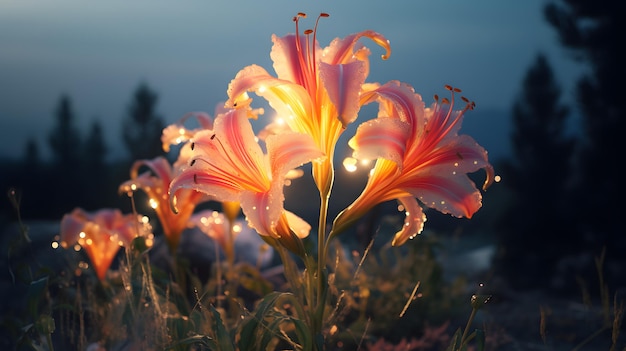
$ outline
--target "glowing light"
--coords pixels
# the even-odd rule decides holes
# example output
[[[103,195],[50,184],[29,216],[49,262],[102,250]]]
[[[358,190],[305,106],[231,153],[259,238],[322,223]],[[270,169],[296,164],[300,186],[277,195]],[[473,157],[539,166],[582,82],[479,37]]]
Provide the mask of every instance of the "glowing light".
[[[150,198],[149,201],[149,206],[154,209],[156,209],[158,206],[158,201],[153,198]]]
[[[52,244],[51,243],[53,249],[55,249],[59,248],[59,243],[57,241],[53,241]]]
[[[86,237],[86,233],[84,232],[80,232],[79,234],[79,238],[84,239]]]
[[[77,252],[81,250],[81,246],[79,244],[75,244],[77,245],[74,245],[74,250]]]
[[[496,175],[494,178],[494,181],[498,183],[499,182],[501,181],[501,177],[500,175]]]
[[[131,184],[130,188],[132,191],[136,191],[137,189],[137,185],[135,184]]]
[[[149,222],[149,217],[145,216],[144,216],[141,218],[141,222],[144,224],[148,224]]]
[[[356,159],[351,157],[348,157],[343,160],[343,165],[346,170],[347,171],[351,173],[356,171],[357,170],[357,166],[356,165],[357,161]]]

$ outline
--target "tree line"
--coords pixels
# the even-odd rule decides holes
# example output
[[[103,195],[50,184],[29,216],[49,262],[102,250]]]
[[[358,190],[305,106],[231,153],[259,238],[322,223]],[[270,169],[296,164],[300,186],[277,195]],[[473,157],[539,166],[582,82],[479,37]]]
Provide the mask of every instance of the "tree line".
[[[0,181],[6,191],[10,189],[15,190],[20,204],[20,214],[24,219],[57,220],[77,206],[82,207],[87,210],[94,210],[105,207],[115,207],[130,211],[130,201],[118,194],[118,185],[128,178],[131,163],[139,159],[148,159],[164,154],[161,145],[161,133],[166,124],[157,111],[158,95],[147,83],[140,83],[134,92],[121,128],[122,139],[126,148],[127,157],[111,162],[105,162],[108,150],[103,133],[103,128],[98,120],[93,122],[85,139],[76,127],[76,117],[70,96],[65,94],[60,97],[54,112],[55,124],[46,141],[52,156],[51,161],[44,161],[41,157],[38,145],[34,140],[27,140],[22,160],[4,166]],[[4,201],[2,213],[11,213],[10,202]]]

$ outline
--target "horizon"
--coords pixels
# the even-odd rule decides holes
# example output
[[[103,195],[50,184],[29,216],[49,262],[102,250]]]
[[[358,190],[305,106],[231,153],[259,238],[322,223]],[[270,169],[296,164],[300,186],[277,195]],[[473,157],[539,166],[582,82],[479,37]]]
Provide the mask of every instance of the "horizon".
[[[28,138],[36,139],[42,159],[49,158],[47,138],[55,123],[54,111],[63,93],[71,97],[76,126],[85,136],[94,120],[101,121],[109,151],[108,159],[120,158],[125,147],[121,141],[121,124],[136,87],[143,81],[159,95],[157,110],[166,124],[171,124],[189,111],[205,111],[212,115],[216,103],[225,100],[227,85],[240,68],[255,63],[272,72],[270,54],[272,33],[281,36],[295,31],[291,17],[299,11],[308,13],[303,29],[313,25],[316,15],[323,11],[331,14],[318,25],[318,39],[322,47],[327,46],[331,39],[367,29],[372,29],[386,36],[391,43],[392,53],[388,61],[381,60],[382,49],[365,38],[360,41],[371,50],[371,83],[398,80],[410,83],[429,105],[434,94],[445,95],[444,85],[449,84],[462,89],[469,99],[476,101],[477,108],[466,115],[462,133],[471,135],[495,157],[506,147],[510,131],[510,108],[520,90],[522,78],[538,53],[545,53],[563,90],[563,100],[573,102],[573,83],[581,70],[558,44],[556,35],[543,18],[540,11],[545,1],[537,0],[516,4],[469,4],[460,0],[438,3],[385,4],[373,3],[367,9],[328,1],[311,4],[295,4],[285,0],[269,2],[275,7],[249,2],[248,11],[242,12],[225,2],[216,2],[211,5],[193,1],[185,6],[160,1],[155,3],[144,1],[130,5],[118,1],[86,7],[76,0],[62,0],[59,5],[0,1],[0,43],[6,49],[0,52],[0,134],[0,159],[23,157]],[[357,123],[372,116],[360,114]]]

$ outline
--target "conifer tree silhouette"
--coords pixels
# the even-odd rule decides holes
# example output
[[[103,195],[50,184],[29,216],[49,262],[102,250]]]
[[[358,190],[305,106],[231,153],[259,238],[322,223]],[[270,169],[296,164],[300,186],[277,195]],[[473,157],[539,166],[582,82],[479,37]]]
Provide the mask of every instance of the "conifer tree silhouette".
[[[569,179],[575,140],[565,134],[569,109],[559,102],[561,92],[555,80],[552,70],[546,57],[540,53],[523,80],[523,90],[512,107],[513,125],[512,140],[513,158],[503,162],[501,170],[503,177],[503,185],[507,187],[511,193],[512,204],[499,224],[499,249],[494,261],[496,270],[508,277],[514,287],[525,288],[545,286],[551,283],[555,263],[574,249],[569,213],[572,203],[568,197],[570,184]]]
[[[623,273],[626,268],[626,237],[624,233],[623,216],[626,206],[622,200],[626,194],[621,169],[621,161],[624,156],[624,147],[618,142],[626,136],[626,107],[623,102],[626,95],[626,71],[624,67],[626,55],[620,43],[626,42],[626,33],[623,29],[623,22],[626,15],[626,4],[621,1],[555,0],[545,6],[544,13],[547,20],[555,29],[563,46],[572,54],[573,58],[587,65],[591,69],[579,79],[576,88],[576,96],[581,113],[584,140],[579,159],[577,201],[580,211],[571,214],[585,239],[584,245],[597,256],[606,248],[606,278],[614,276],[616,284],[623,284]]]
[[[140,159],[150,159],[162,154],[161,134],[164,127],[164,123],[161,117],[157,114],[156,107],[158,100],[158,95],[145,83],[141,83],[134,92],[133,99],[128,109],[127,117],[124,121],[122,130],[123,134],[123,139],[130,154],[131,162]]]

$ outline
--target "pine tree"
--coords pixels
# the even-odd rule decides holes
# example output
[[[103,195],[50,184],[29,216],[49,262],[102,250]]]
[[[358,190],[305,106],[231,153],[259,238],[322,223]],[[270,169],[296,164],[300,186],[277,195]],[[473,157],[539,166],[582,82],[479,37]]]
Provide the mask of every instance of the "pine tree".
[[[136,90],[129,108],[127,117],[123,124],[123,138],[131,157],[131,162],[140,159],[150,159],[163,154],[161,139],[161,134],[164,127],[164,122],[158,115],[156,111],[156,106],[158,99],[158,95],[153,91],[149,87],[146,83],[141,83]]]
[[[78,130],[75,126],[75,118],[70,97],[62,94],[55,112],[56,124],[49,136],[49,144],[51,148],[53,161],[50,177],[44,180],[48,183],[47,192],[39,194],[40,201],[48,201],[48,203],[41,203],[41,206],[49,208],[49,216],[54,217],[60,217],[63,213],[68,212],[75,206],[80,206],[83,197],[82,176],[83,166],[81,160],[82,141]]]
[[[582,118],[585,141],[580,155],[579,166],[580,181],[577,193],[577,202],[583,210],[573,216],[586,240],[587,251],[593,251],[593,255],[598,255],[606,248],[607,268],[614,267],[613,272],[606,272],[608,280],[612,275],[623,284],[623,271],[626,267],[626,238],[624,234],[622,217],[626,208],[621,200],[626,194],[623,184],[621,168],[621,161],[624,155],[624,148],[617,142],[626,136],[626,109],[623,100],[626,95],[626,71],[623,66],[626,61],[626,54],[621,46],[626,42],[626,33],[623,29],[623,21],[626,16],[626,5],[623,1],[593,0],[561,0],[552,2],[545,7],[546,18],[557,32],[562,44],[573,54],[574,58],[588,65],[590,69],[578,82],[576,91]]]
[[[84,179],[89,179],[90,186],[88,186],[89,197],[86,198],[86,202],[83,206],[89,209],[97,209],[104,206],[110,193],[116,193],[116,188],[108,188],[109,172],[105,161],[107,150],[102,127],[99,121],[95,120],[92,124],[88,137],[85,143],[83,158],[85,167],[84,170]]]
[[[503,183],[511,192],[513,201],[509,210],[501,222],[499,240],[500,249],[494,263],[497,270],[509,279],[514,286],[528,288],[548,285],[554,274],[552,270],[559,259],[573,250],[569,213],[573,203],[568,198],[569,191],[571,159],[574,149],[574,140],[565,133],[569,109],[559,103],[561,92],[555,80],[552,70],[546,57],[540,54],[528,71],[523,82],[523,90],[512,107],[513,125],[512,139],[513,149],[513,159],[505,162],[502,167]]]
[[[49,143],[52,151],[53,161],[63,170],[69,171],[76,168],[80,157],[81,143],[80,134],[74,123],[75,118],[70,97],[66,95],[62,95],[60,99],[55,113],[56,125],[49,136]]]

